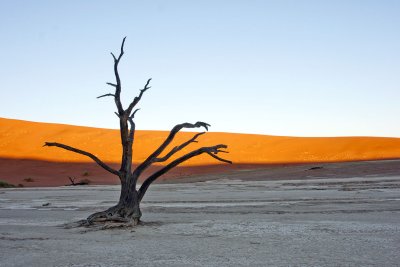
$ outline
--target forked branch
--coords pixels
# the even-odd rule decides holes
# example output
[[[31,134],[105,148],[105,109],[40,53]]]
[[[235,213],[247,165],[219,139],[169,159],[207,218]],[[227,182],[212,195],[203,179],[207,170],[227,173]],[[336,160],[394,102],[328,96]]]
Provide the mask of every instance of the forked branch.
[[[60,143],[52,142],[45,142],[44,146],[49,146],[49,147],[53,146],[57,147],[80,154],[84,155],[90,158],[103,168],[109,172],[118,176],[119,174],[119,172],[110,167],[98,158],[92,154],[88,152],[66,145]]]
[[[232,162],[228,160],[221,158],[215,155],[221,152],[226,152],[220,149],[228,148],[225,144],[220,144],[215,146],[209,147],[203,147],[193,151],[175,160],[159,170],[147,178],[143,183],[140,188],[138,192],[139,201],[141,201],[149,186],[158,178],[162,175],[166,173],[173,168],[182,163],[196,156],[206,153],[217,159],[226,163],[232,164]]]
[[[144,93],[145,92],[152,87],[149,87],[150,81],[153,79],[149,78],[145,85],[143,89],[140,90],[140,94],[136,97],[134,99],[129,106],[126,111],[129,117],[134,107],[138,104],[142,97]]]
[[[107,85],[109,85],[115,88],[115,92],[113,95],[112,93],[104,94],[96,98],[101,98],[103,97],[110,96],[114,97],[115,103],[117,107],[119,116],[120,117],[125,114],[127,114],[127,116],[131,116],[132,111],[134,107],[138,104],[141,99],[143,95],[147,90],[151,88],[149,85],[151,78],[147,81],[143,89],[140,90],[140,94],[136,97],[134,99],[126,110],[124,110],[124,109],[121,102],[121,88],[122,90],[121,80],[119,75],[118,66],[121,59],[124,54],[124,46],[126,38],[127,37],[124,37],[121,46],[121,48],[119,56],[117,58],[112,52],[111,54],[114,60],[114,71],[116,82],[117,83],[113,83],[107,82]]]
[[[176,153],[178,152],[187,146],[192,143],[197,143],[198,141],[196,140],[198,136],[205,134],[205,132],[200,132],[195,135],[189,140],[182,144],[178,146],[176,146],[168,153],[163,157],[159,158],[155,158],[154,161],[155,162],[164,162],[166,161],[172,156]]]
[[[152,163],[157,162],[158,157],[173,140],[178,132],[182,129],[185,128],[195,128],[204,127],[208,132],[208,128],[210,125],[204,122],[197,122],[194,124],[188,123],[184,123],[176,125],[171,131],[167,138],[166,139],[160,146],[157,150],[156,150],[143,162],[135,169],[135,173],[136,177],[139,177],[143,171],[149,167]],[[188,144],[184,145],[187,146]]]

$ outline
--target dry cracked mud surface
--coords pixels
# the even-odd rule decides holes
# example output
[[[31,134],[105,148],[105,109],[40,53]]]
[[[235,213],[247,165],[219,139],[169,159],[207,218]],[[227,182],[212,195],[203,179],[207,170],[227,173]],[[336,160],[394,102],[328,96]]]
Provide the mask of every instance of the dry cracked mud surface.
[[[62,224],[84,218],[91,213],[113,205],[119,194],[119,186],[103,186],[15,189],[0,189],[0,266],[398,266],[400,259],[400,176],[372,176],[368,177],[259,181],[246,181],[230,179],[191,183],[157,184],[151,188],[143,201],[142,208],[144,225],[131,230],[121,229],[98,231],[87,231],[83,229],[63,229]],[[243,175],[252,175],[249,170]]]

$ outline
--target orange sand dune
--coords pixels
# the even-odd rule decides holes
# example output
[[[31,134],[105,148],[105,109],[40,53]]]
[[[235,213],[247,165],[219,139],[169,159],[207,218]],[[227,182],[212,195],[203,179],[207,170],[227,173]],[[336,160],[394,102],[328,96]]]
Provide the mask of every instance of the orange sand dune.
[[[257,164],[290,163],[357,161],[362,160],[375,160],[400,158],[400,138],[362,137],[325,137],[321,138],[309,137],[290,137],[244,134],[224,133],[215,133],[211,132],[199,137],[199,144],[193,144],[189,149],[223,143],[228,145],[229,154],[223,155],[237,164]],[[45,141],[62,143],[88,151],[96,155],[105,162],[116,163],[120,162],[121,148],[119,138],[119,134],[117,130],[82,127],[67,125],[32,122],[0,118],[0,158],[11,159],[31,159],[44,161],[67,162],[88,162],[92,159],[54,147],[42,147]],[[134,162],[143,161],[164,139],[169,132],[163,131],[137,131],[135,139],[134,152]],[[221,163],[206,155],[202,155],[183,164],[184,166],[209,165]],[[173,145],[186,141],[194,135],[189,132],[181,132],[177,137]],[[182,153],[190,151],[186,149]]]

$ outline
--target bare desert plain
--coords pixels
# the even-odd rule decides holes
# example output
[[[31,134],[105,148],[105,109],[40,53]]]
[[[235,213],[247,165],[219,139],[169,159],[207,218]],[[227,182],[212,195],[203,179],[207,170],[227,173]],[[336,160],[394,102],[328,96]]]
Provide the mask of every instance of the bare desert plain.
[[[130,229],[118,229],[97,231],[86,228],[65,229],[64,224],[85,218],[93,212],[102,210],[116,203],[119,193],[117,181],[83,157],[54,148],[42,148],[44,141],[57,141],[89,150],[111,164],[118,164],[118,131],[91,128],[0,119],[0,180],[25,187],[0,189],[0,266],[398,266],[400,261],[400,138],[352,137],[330,138],[305,138],[216,133],[207,134],[202,137],[201,144],[227,143],[231,153],[227,155],[235,164],[231,165],[215,165],[211,158],[201,157],[180,167],[161,182],[151,186],[142,203],[143,225]],[[166,132],[138,131],[135,161],[140,161],[165,138]],[[67,176],[91,179],[92,186],[62,186],[68,183]],[[192,133],[182,133],[179,142],[191,137]]]

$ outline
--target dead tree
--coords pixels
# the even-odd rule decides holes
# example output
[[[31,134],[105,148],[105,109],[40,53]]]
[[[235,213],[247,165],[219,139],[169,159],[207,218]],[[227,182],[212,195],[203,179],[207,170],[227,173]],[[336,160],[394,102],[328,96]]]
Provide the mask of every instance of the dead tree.
[[[54,146],[86,156],[90,158],[107,171],[119,177],[121,185],[121,190],[118,204],[104,211],[95,213],[91,215],[85,220],[81,221],[80,225],[90,225],[107,222],[110,223],[118,223],[124,225],[137,225],[142,215],[140,208],[140,204],[149,186],[161,176],[180,164],[192,158],[202,154],[206,154],[220,161],[227,163],[233,163],[229,161],[218,156],[219,153],[228,153],[224,150],[228,147],[223,144],[199,148],[175,159],[144,179],[140,187],[138,185],[138,180],[146,169],[147,169],[154,163],[166,162],[168,160],[178,152],[192,143],[196,143],[198,138],[206,132],[195,133],[192,138],[181,144],[174,147],[167,152],[165,152],[167,148],[171,143],[178,132],[183,129],[196,128],[204,128],[207,132],[210,125],[204,122],[188,123],[179,124],[173,127],[165,141],[144,161],[134,169],[132,165],[132,148],[135,138],[135,127],[134,116],[139,109],[136,108],[145,92],[152,87],[149,86],[151,79],[148,79],[144,87],[140,91],[139,95],[137,95],[125,110],[121,102],[121,92],[122,86],[118,68],[121,59],[124,54],[125,37],[122,42],[120,53],[118,57],[111,53],[114,60],[114,65],[115,83],[106,83],[111,87],[115,88],[115,92],[102,95],[97,98],[108,97],[113,97],[117,108],[116,116],[117,114],[120,124],[120,133],[122,148],[122,158],[119,170],[114,169],[92,154],[86,151],[63,144],[54,142],[46,142],[44,146]]]
[[[68,176],[68,178],[70,181],[70,185],[75,186],[76,185],[75,180],[75,178],[70,176]]]
[[[87,185],[91,182],[87,179],[85,179],[78,182],[75,182],[76,178],[69,176],[68,177],[68,178],[70,182],[70,184],[65,186],[74,186],[83,185]]]

